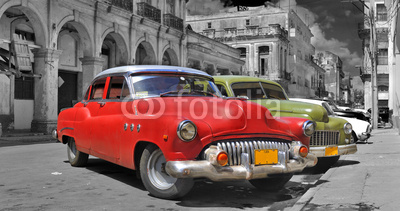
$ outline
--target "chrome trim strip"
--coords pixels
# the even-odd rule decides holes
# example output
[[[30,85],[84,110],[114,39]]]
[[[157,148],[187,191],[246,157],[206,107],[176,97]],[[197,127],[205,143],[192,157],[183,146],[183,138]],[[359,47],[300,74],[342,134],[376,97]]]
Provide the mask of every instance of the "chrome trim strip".
[[[74,128],[68,127],[64,127],[66,128],[62,128],[60,131],[60,133],[64,130],[69,129],[70,130],[74,130]]]

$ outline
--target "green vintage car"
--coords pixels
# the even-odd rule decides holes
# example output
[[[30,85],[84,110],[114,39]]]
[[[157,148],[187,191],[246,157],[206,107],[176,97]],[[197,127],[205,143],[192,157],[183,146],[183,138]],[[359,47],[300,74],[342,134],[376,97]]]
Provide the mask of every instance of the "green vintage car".
[[[352,127],[350,123],[340,118],[333,117],[329,117],[326,110],[322,106],[313,104],[294,101],[289,100],[284,90],[278,83],[268,80],[260,78],[245,76],[214,76],[215,83],[223,95],[229,97],[233,97],[244,98],[262,105],[268,108],[271,113],[275,118],[284,117],[298,117],[310,119],[316,123],[316,131],[310,140],[310,152],[318,157],[328,161],[323,163],[332,164],[338,160],[340,155],[351,154],[357,152],[357,147],[351,135],[352,131]]]

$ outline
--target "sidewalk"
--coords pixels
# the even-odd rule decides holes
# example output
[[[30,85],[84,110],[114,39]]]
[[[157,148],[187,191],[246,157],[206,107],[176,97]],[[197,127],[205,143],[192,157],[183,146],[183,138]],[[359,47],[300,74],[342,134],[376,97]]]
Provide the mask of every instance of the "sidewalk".
[[[400,174],[400,136],[397,129],[377,129],[372,132],[372,137],[367,141],[371,144],[357,144],[358,152],[352,155],[341,156],[340,160],[322,176],[315,186],[309,189],[296,203],[291,210],[297,211],[302,210],[397,210],[400,206],[400,201],[397,199],[400,194],[400,181],[398,178]]]
[[[42,143],[54,143],[57,141],[50,135],[45,135],[42,133],[37,133],[31,132],[27,130],[18,130],[14,131],[8,132],[3,133],[1,137],[0,138],[0,147],[10,146],[23,145],[35,144]]]

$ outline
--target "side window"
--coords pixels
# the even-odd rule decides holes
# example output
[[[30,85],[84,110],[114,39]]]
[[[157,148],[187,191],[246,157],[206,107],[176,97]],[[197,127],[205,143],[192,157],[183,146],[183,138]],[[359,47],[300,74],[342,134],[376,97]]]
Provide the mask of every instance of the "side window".
[[[218,84],[216,84],[216,85],[220,91],[223,96],[228,96],[225,86]]]
[[[104,91],[106,80],[108,78],[102,78],[93,83],[92,88],[91,94],[90,96],[90,100],[102,99],[102,98]]]
[[[122,94],[123,86],[125,79],[123,76],[115,76],[117,77],[112,77],[110,83],[107,95],[107,99],[121,99]]]
[[[124,82],[123,87],[121,95],[121,99],[125,99],[123,98],[130,96],[130,92],[129,89],[128,84],[125,79]]]
[[[91,87],[90,85],[87,89],[86,93],[83,99],[83,101],[87,101],[88,99],[91,88]]]

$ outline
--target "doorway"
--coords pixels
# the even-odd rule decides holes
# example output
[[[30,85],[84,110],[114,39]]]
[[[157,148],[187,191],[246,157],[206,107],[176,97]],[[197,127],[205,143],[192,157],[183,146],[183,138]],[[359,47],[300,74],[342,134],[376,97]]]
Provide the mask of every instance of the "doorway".
[[[72,107],[77,101],[77,73],[73,72],[59,70],[58,85],[58,113],[64,108]]]

